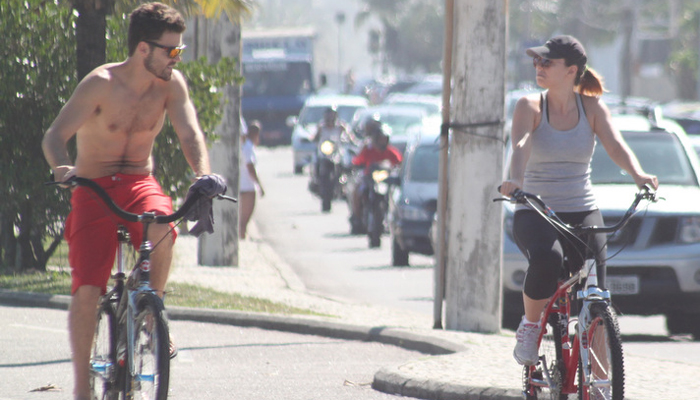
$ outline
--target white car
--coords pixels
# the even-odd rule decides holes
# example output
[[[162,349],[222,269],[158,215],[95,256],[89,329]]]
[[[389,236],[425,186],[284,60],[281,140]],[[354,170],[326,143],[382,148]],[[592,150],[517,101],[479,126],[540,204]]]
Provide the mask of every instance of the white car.
[[[647,315],[662,314],[666,316],[668,329],[671,334],[690,333],[700,340],[700,206],[700,162],[685,133],[679,125],[666,119],[653,124],[647,116],[629,115],[613,115],[613,122],[620,130],[646,172],[657,175],[660,183],[658,195],[664,199],[641,210],[622,230],[609,237],[606,286],[611,290],[613,304],[622,314]],[[591,177],[597,201],[607,225],[615,224],[630,205],[637,189],[630,176],[609,158],[602,145],[598,143],[593,157]],[[522,313],[522,287],[528,264],[513,240],[512,231],[513,205],[507,204],[505,213],[503,263],[504,299],[504,327],[516,327]]]
[[[365,97],[349,95],[319,95],[308,98],[298,117],[293,117],[288,120],[288,124],[293,126],[292,139],[292,145],[294,165],[293,164],[294,173],[298,174],[302,173],[303,167],[310,163],[316,150],[316,146],[310,139],[315,135],[318,124],[322,121],[325,110],[331,107],[336,107],[338,114],[338,118],[348,125],[348,130],[351,122],[356,111],[368,107],[368,101]]]

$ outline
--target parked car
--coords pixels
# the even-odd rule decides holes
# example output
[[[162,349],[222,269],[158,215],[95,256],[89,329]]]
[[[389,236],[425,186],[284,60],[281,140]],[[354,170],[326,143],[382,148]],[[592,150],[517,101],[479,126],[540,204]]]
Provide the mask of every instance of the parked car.
[[[381,103],[387,105],[392,104],[412,106],[420,107],[424,109],[428,115],[440,113],[442,106],[442,97],[435,95],[403,93],[392,93]]]
[[[319,123],[323,118],[324,111],[333,105],[337,108],[338,118],[348,124],[348,129],[351,122],[356,111],[368,107],[368,102],[366,98],[361,96],[345,95],[319,95],[308,98],[298,117],[291,117],[288,124],[293,126],[292,140],[293,162],[293,169],[295,174],[301,174],[304,166],[310,163],[316,151],[316,144],[311,142],[311,138],[316,134],[316,130]]]
[[[672,102],[665,104],[662,108],[663,116],[676,122],[684,128],[696,152],[700,155],[700,102]]]
[[[392,266],[405,266],[409,264],[409,253],[416,253],[428,255],[433,254],[429,233],[435,212],[437,208],[438,186],[438,171],[440,150],[439,143],[439,137],[441,121],[439,117],[425,119],[421,125],[410,128],[417,131],[411,134],[415,139],[407,146],[399,178],[399,185],[394,187],[389,200],[388,223],[391,236],[392,250]]]
[[[366,108],[357,112],[354,117],[351,128],[356,136],[361,138],[365,137],[364,128],[365,123],[369,120],[378,118],[383,124],[391,129],[390,143],[403,153],[406,148],[407,144],[412,138],[410,127],[421,124],[424,117],[429,116],[423,108],[415,106],[395,105],[380,105]]]
[[[639,114],[613,115],[613,121],[639,160],[646,172],[658,175],[660,184],[659,195],[665,199],[650,205],[631,220],[627,226],[608,240],[607,286],[611,291],[613,304],[624,314],[645,315],[664,314],[670,334],[691,333],[700,340],[700,207],[700,163],[685,133],[677,124],[664,120],[655,120]],[[616,223],[630,204],[637,189],[630,176],[610,159],[602,145],[598,143],[593,156],[591,178],[598,205],[607,225]],[[521,291],[527,268],[527,262],[513,241],[512,230],[513,206],[507,203],[504,224],[503,271],[504,293],[504,327],[515,328],[523,312]]]

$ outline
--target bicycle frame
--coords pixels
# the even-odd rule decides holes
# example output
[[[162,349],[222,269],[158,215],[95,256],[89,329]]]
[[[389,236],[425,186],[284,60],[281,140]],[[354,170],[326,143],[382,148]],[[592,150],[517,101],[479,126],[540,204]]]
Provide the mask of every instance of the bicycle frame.
[[[156,215],[153,211],[135,215],[118,207],[100,186],[86,178],[72,177],[60,184],[86,186],[92,190],[117,217],[130,222],[140,222],[143,227],[143,239],[140,245],[138,260],[127,276],[126,267],[126,247],[131,245],[126,228],[118,224],[117,231],[118,243],[116,257],[117,272],[110,278],[114,280],[114,286],[100,298],[97,309],[98,323],[95,334],[100,340],[93,339],[93,352],[91,358],[91,374],[90,383],[93,391],[101,391],[103,399],[114,400],[120,398],[120,393],[124,394],[123,400],[132,400],[150,382],[150,390],[156,390],[157,400],[166,400],[169,385],[170,355],[168,351],[169,330],[162,300],[150,286],[151,254],[154,246],[148,238],[148,230],[151,223],[170,223],[184,217],[192,207],[204,196],[233,201],[237,200],[223,195],[227,187],[215,181],[197,181],[205,184],[194,188],[178,211],[169,215]]]
[[[541,328],[538,339],[539,363],[525,367],[525,397],[529,399],[538,399],[537,388],[548,388],[553,398],[580,392],[580,398],[589,400],[592,388],[600,392],[612,392],[614,397],[621,399],[624,391],[624,364],[621,344],[615,316],[610,307],[610,292],[598,287],[596,261],[588,258],[589,254],[584,254],[585,261],[579,270],[558,284],[556,291],[547,303],[540,319]],[[574,227],[565,223],[537,196],[517,190],[510,198],[494,199],[512,201],[526,205],[537,212],[559,232],[579,239],[595,233],[610,233],[621,229],[633,215],[637,206],[642,199],[657,201],[656,195],[646,185],[637,194],[632,204],[618,223],[612,226],[594,227]],[[560,341],[554,343],[556,360],[546,360],[546,356],[540,348],[547,329],[550,325],[559,332],[551,333],[555,341]],[[602,360],[596,357],[598,338],[598,324],[601,324],[609,342],[605,343],[605,356]],[[581,304],[578,316],[571,317],[571,303]],[[570,335],[569,328],[573,322],[576,329],[574,334]],[[604,376],[591,378],[595,373],[605,372]],[[573,292],[574,287],[582,285],[582,289]],[[575,382],[578,370],[579,382]],[[551,377],[554,372],[557,376]]]

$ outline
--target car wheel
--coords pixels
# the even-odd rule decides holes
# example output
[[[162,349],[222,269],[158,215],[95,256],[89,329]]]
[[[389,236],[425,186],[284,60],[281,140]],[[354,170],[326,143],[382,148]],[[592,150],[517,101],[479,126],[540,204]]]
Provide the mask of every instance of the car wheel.
[[[681,334],[685,334],[689,333],[693,335],[695,341],[700,341],[700,315],[689,313],[675,313],[666,315],[666,325],[668,330],[671,335]]]
[[[392,266],[409,266],[409,252],[401,248],[401,247],[396,238],[394,237],[392,241]]]
[[[510,313],[504,311],[502,315],[502,328],[516,331],[522,318],[522,315],[519,313]]]

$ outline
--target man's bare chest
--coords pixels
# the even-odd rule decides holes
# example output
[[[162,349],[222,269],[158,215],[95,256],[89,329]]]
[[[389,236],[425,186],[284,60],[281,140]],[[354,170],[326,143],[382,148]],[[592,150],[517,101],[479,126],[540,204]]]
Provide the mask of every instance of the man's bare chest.
[[[118,94],[107,100],[98,106],[95,111],[94,116],[95,120],[110,134],[124,134],[129,135],[142,132],[152,132],[161,128],[163,122],[165,111],[165,96],[156,92],[138,97],[132,95]]]

